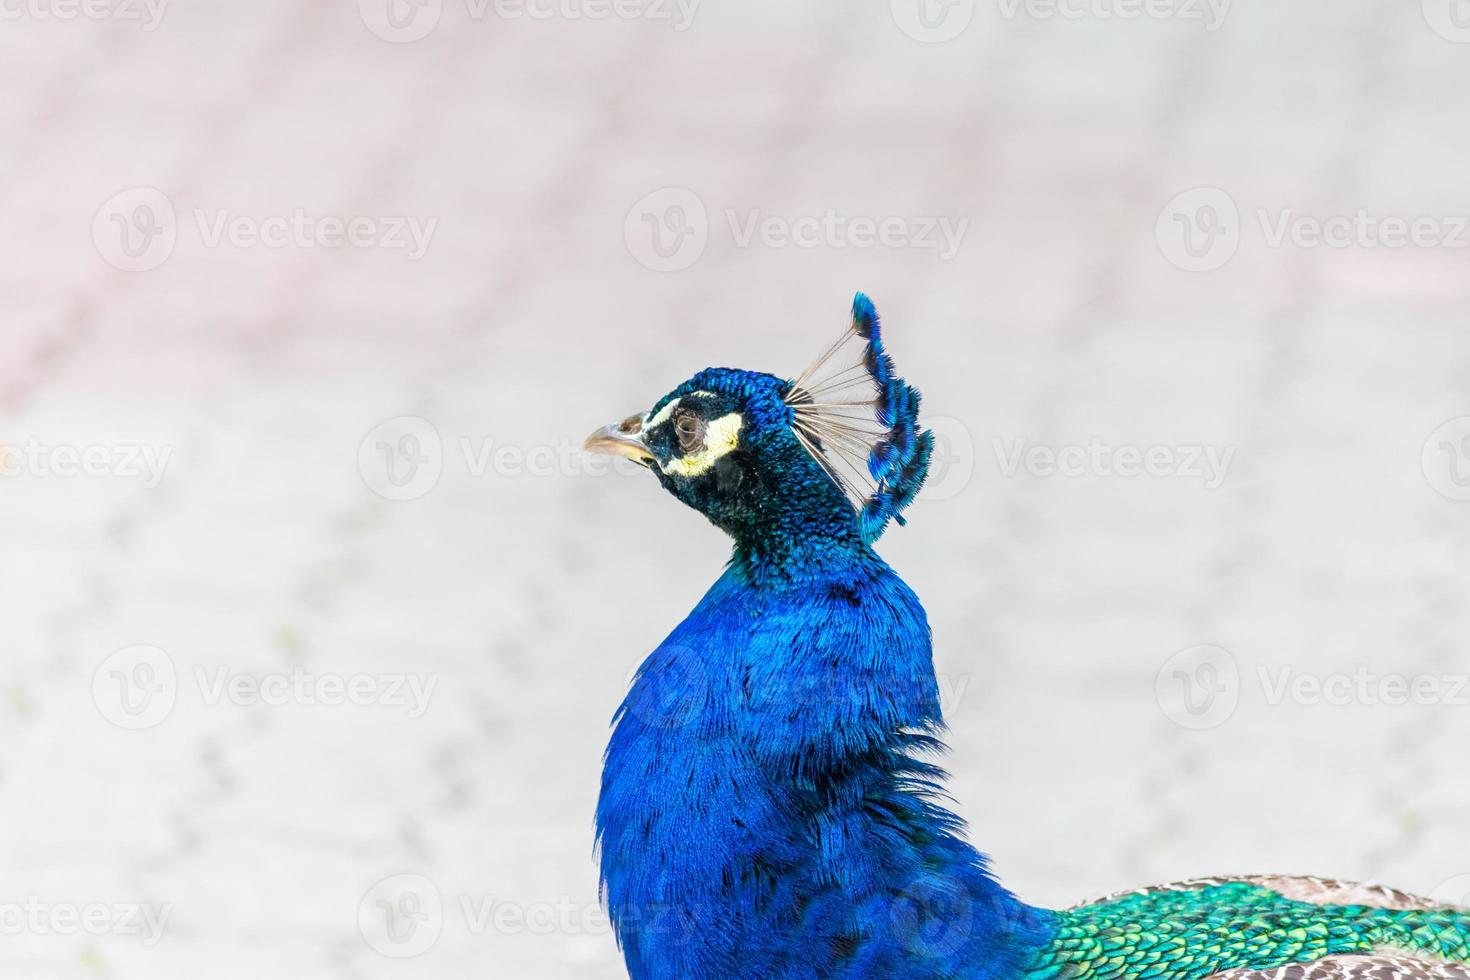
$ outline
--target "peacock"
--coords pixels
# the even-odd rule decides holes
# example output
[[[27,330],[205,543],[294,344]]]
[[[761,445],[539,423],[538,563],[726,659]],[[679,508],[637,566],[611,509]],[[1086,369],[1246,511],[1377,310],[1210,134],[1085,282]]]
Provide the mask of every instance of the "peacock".
[[[944,772],[933,763],[944,730],[926,614],[915,594],[873,548],[890,524],[900,524],[926,479],[934,442],[919,423],[920,395],[896,372],[872,301],[858,293],[848,327],[809,369],[794,379],[735,369],[706,369],[634,416],[589,437],[588,451],[625,456],[648,468],[665,489],[727,533],[735,543],[729,565],[693,611],[641,665],[614,717],[595,817],[602,893],[631,978],[978,978],[982,980],[1470,980],[1470,912],[1378,886],[1283,876],[1215,878],[1149,888],[1058,911],[1027,905],[1002,886],[942,799]]]

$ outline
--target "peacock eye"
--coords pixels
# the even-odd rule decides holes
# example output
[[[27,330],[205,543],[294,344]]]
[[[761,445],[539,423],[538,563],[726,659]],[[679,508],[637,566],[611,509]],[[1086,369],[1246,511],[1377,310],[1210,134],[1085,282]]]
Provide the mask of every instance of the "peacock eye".
[[[697,415],[682,413],[675,417],[674,429],[680,448],[686,455],[695,452],[704,447],[705,435],[705,423]]]

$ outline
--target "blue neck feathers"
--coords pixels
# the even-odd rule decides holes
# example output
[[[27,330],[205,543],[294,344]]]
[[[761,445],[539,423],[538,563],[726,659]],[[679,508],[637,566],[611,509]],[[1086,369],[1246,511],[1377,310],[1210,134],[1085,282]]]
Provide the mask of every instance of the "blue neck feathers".
[[[735,560],[694,611],[643,664],[616,718],[606,761],[597,821],[605,893],[631,977],[953,977],[1010,978],[1053,931],[1050,914],[1024,906],[993,880],[981,856],[961,839],[962,823],[935,801],[943,773],[923,758],[939,749],[942,727],[927,619],[915,595],[862,539],[851,516],[832,519],[828,533],[812,534],[808,508],[804,527],[737,536]]]

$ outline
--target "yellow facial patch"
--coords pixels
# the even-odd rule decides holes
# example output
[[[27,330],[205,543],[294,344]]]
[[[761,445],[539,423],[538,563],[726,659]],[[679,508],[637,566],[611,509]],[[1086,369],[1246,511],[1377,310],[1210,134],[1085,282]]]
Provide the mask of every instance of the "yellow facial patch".
[[[743,425],[743,417],[738,411],[707,423],[703,448],[696,452],[660,465],[664,473],[689,478],[700,476],[712,469],[717,461],[738,447],[740,431]]]

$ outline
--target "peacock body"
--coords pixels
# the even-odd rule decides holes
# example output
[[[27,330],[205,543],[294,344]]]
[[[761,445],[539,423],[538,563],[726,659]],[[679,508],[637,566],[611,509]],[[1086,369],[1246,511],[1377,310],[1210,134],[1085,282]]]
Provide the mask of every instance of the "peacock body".
[[[1002,888],[941,799],[942,772],[932,762],[943,729],[927,619],[915,594],[874,551],[873,544],[914,499],[927,473],[933,438],[918,425],[919,395],[894,370],[873,305],[859,293],[848,332],[806,373],[794,380],[732,369],[704,370],[643,413],[593,435],[588,449],[625,455],[648,466],[668,490],[728,533],[735,543],[731,564],[698,605],[642,665],[616,715],[596,818],[604,893],[631,978],[974,978],[978,980],[1205,980],[1470,979],[1470,913],[1383,889],[1316,880],[1262,877],[1191,882],[1122,895],[1062,912],[1030,907]],[[855,365],[840,356],[855,346]]]

